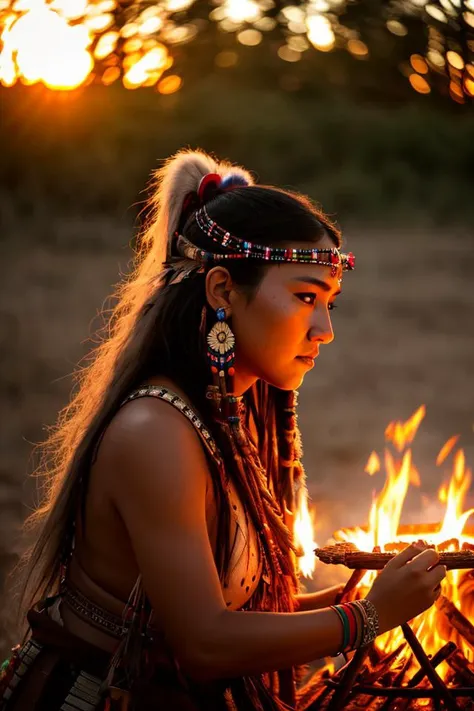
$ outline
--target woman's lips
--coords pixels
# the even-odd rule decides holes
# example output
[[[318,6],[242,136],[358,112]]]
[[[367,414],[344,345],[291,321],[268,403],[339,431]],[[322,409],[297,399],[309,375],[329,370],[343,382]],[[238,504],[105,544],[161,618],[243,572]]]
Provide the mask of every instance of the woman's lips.
[[[301,361],[311,368],[314,366],[314,359],[313,357],[305,356],[297,356],[297,359]]]

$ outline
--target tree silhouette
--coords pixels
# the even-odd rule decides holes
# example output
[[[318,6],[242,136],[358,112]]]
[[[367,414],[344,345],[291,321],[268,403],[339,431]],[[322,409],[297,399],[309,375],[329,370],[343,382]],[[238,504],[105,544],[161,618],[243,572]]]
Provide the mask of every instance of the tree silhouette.
[[[312,71],[323,69],[326,86],[357,86],[358,91],[397,95],[409,88],[421,94],[438,93],[460,103],[468,103],[474,96],[474,0],[228,0],[169,0],[137,2],[114,0],[43,0],[42,6],[35,0],[0,0],[0,25],[3,29],[0,62],[0,82],[9,87],[19,80],[30,84],[41,81],[51,88],[69,88],[93,82],[108,84],[121,80],[126,88],[153,87],[162,93],[171,93],[179,89],[183,78],[194,77],[199,73],[233,68],[240,64],[248,68],[250,51],[258,76],[287,77],[282,87],[290,89],[307,85]],[[37,32],[32,39],[32,26]]]

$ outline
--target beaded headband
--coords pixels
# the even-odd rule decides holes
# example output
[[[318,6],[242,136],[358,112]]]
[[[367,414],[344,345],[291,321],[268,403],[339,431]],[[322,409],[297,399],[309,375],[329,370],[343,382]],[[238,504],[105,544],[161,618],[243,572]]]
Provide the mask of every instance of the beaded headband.
[[[251,259],[261,261],[281,263],[308,263],[331,267],[331,273],[334,277],[340,267],[343,271],[355,269],[355,257],[352,253],[346,254],[342,253],[335,247],[331,249],[320,249],[316,248],[306,249],[275,247],[264,246],[247,241],[232,235],[210,218],[204,205],[195,214],[195,220],[200,229],[220,247],[230,251],[217,254],[197,247],[181,234],[176,233],[178,253],[187,258],[203,263],[224,261],[228,259]]]

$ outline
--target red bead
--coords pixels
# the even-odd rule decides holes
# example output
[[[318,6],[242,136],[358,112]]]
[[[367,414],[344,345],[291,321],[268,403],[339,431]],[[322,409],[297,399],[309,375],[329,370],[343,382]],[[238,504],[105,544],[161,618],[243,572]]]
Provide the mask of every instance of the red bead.
[[[211,366],[211,371],[212,373],[216,373],[218,372],[218,368],[215,366]]]
[[[229,376],[233,376],[235,375],[235,371],[234,367],[230,367],[228,371]]]
[[[339,262],[339,256],[336,254],[331,252],[330,259],[331,264],[338,264]]]
[[[348,256],[348,264],[350,269],[354,269],[355,263],[355,256],[351,251]]]

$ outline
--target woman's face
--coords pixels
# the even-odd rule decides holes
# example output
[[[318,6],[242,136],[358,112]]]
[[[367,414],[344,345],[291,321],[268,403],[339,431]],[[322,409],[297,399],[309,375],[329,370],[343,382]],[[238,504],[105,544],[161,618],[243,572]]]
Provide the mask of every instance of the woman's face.
[[[321,345],[330,343],[334,336],[331,323],[330,312],[336,297],[340,292],[340,271],[335,275],[331,275],[331,268],[312,264],[287,264],[270,266],[251,300],[237,290],[231,292],[229,296],[231,307],[232,327],[236,340],[235,350],[236,390],[242,392],[259,379],[284,390],[295,389],[299,387],[305,375],[313,366]],[[318,248],[333,248],[333,243],[328,239],[318,244]]]

